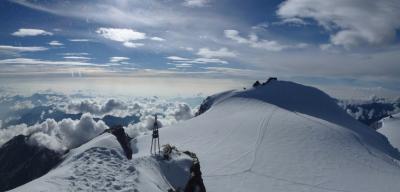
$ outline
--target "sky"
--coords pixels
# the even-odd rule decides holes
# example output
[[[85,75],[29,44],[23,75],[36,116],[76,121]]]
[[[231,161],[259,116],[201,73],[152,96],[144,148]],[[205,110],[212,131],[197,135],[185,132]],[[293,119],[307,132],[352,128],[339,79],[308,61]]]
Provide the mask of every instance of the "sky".
[[[352,98],[376,95],[391,97],[399,96],[400,90],[400,0],[338,0],[334,1],[302,0],[155,0],[138,1],[136,0],[80,1],[32,0],[5,0],[0,2],[0,87],[10,87],[31,92],[44,89],[52,89],[58,91],[66,91],[92,89],[109,93],[117,93],[159,95],[209,94],[233,88],[240,88],[258,79],[264,80],[271,76],[315,86],[335,96]]]

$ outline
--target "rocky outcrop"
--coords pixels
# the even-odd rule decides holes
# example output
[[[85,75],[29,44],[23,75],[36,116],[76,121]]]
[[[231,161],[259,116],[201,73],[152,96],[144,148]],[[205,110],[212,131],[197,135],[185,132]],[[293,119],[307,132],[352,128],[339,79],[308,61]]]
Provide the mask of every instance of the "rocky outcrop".
[[[105,131],[106,132],[113,134],[117,139],[123,149],[125,154],[128,159],[132,159],[132,154],[133,152],[131,147],[130,142],[132,139],[126,134],[124,129],[121,125],[117,125]]]
[[[180,154],[184,154],[188,156],[192,159],[192,163],[190,167],[190,176],[184,188],[185,189],[171,189],[167,191],[170,192],[206,192],[206,189],[202,178],[202,174],[199,160],[196,154],[192,152],[188,151],[181,151],[176,148],[176,147],[169,144],[167,144],[163,146],[163,156],[164,160],[170,160],[172,155],[175,153]]]
[[[62,154],[43,147],[38,146],[29,144],[29,136],[18,135],[3,145],[0,149],[0,191],[10,190],[16,187],[24,184],[41,176],[45,174],[61,161],[62,157]]]
[[[199,109],[195,114],[195,116],[201,115],[202,114],[208,110],[212,105],[212,99],[209,97],[207,97],[202,103],[199,108]]]

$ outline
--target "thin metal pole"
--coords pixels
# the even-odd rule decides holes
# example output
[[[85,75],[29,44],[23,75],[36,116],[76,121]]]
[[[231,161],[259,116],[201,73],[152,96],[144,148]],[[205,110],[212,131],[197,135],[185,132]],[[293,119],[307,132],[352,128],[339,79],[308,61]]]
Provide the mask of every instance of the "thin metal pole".
[[[158,143],[158,148],[159,154],[160,156],[160,145],[159,138],[157,139]]]
[[[151,145],[150,154],[152,154],[153,146],[153,139],[152,137]]]

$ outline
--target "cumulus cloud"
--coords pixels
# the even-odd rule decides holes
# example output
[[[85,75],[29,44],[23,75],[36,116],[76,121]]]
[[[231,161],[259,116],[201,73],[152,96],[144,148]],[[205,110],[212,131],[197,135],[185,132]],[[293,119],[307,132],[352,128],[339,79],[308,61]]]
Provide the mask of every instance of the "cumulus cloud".
[[[278,16],[284,19],[302,18],[315,20],[324,28],[331,33],[331,44],[347,47],[359,46],[364,44],[371,45],[380,45],[393,42],[396,36],[396,32],[400,27],[400,20],[399,1],[395,0],[383,0],[379,1],[371,0],[348,0],[330,1],[308,0],[287,0],[281,4],[277,12]]]
[[[193,111],[190,106],[185,103],[177,102],[170,102],[160,99],[144,99],[139,104],[141,107],[138,113],[141,115],[138,123],[132,124],[127,127],[127,131],[130,136],[134,136],[139,134],[143,134],[153,129],[154,121],[154,114],[158,114],[158,123],[159,127],[166,127],[173,124],[178,123],[176,122],[187,120],[193,117]]]
[[[122,99],[108,99],[104,98],[88,99],[87,96],[70,96],[58,95],[56,99],[54,94],[35,94],[29,97],[13,96],[4,96],[3,102],[16,103],[12,98],[17,99],[17,104],[10,106],[20,110],[21,109],[25,110],[23,114],[39,114],[35,117],[31,116],[26,121],[20,121],[17,123],[28,123],[32,118],[37,118],[37,120],[33,119],[32,123],[26,124],[9,124],[3,123],[3,127],[0,131],[0,146],[15,136],[21,134],[30,136],[29,141],[32,145],[44,146],[51,149],[59,151],[76,147],[86,142],[95,137],[109,127],[101,119],[106,115],[117,117],[114,123],[118,123],[118,119],[126,122],[125,117],[129,117],[136,116],[135,120],[127,123],[126,129],[129,135],[133,136],[141,134],[148,134],[153,127],[154,121],[154,114],[158,114],[158,126],[164,127],[189,119],[193,117],[193,110],[188,104],[180,102],[166,100],[156,97],[132,98],[124,100]],[[71,116],[71,113],[84,113],[80,116]],[[50,115],[57,110],[54,117]],[[29,109],[35,104],[35,108]],[[23,113],[19,113],[15,115],[20,115]],[[74,118],[79,119],[70,119],[69,117]],[[0,122],[4,122],[2,118]]]
[[[46,30],[38,29],[22,28],[17,31],[12,33],[13,36],[23,37],[27,36],[31,36],[48,35],[53,35],[53,33],[45,31]]]
[[[40,124],[36,124],[32,126],[28,126],[24,124],[17,125],[8,127],[7,129],[0,129],[0,146],[6,142],[15,136],[21,134],[30,136],[29,141],[32,144],[43,146],[57,151],[62,150],[69,149],[77,147],[95,137],[108,128],[103,121],[94,121],[93,117],[89,114],[83,114],[79,120],[64,119],[58,122],[52,119],[48,119]]]
[[[184,0],[184,1],[183,5],[189,7],[203,7],[209,4],[209,0]]]
[[[139,123],[128,126],[128,129],[136,129],[136,130],[138,133],[143,132],[145,132],[153,129],[154,125],[155,119],[153,115],[145,115],[147,116],[142,116]],[[158,118],[157,123],[158,127],[161,128],[163,127],[163,124]]]
[[[119,28],[99,28],[96,32],[101,35],[105,38],[116,41],[123,42],[138,40],[145,39],[147,34],[136,31],[135,31],[131,29]]]
[[[187,120],[193,117],[192,109],[187,104],[183,103],[178,103],[175,108],[170,111],[170,113],[166,113],[174,117],[176,120],[177,121]]]
[[[10,109],[13,111],[23,110],[27,109],[31,109],[35,106],[34,105],[31,101],[27,100],[23,101],[17,101]]]
[[[211,50],[208,48],[200,48],[196,55],[198,55],[202,57],[209,58],[221,58],[232,57],[236,57],[237,55],[233,52],[224,47],[217,50]]]
[[[69,113],[90,113],[94,115],[100,116],[104,115],[120,110],[125,110],[128,108],[126,103],[123,102],[115,99],[110,99],[102,105],[95,101],[85,100],[82,101],[78,103],[72,103],[68,104],[66,108]]]
[[[65,145],[69,148],[73,148],[77,147],[93,138],[98,135],[106,129],[108,128],[103,121],[97,121],[99,122],[94,121],[92,116],[91,115],[86,113],[82,115],[81,119],[79,121],[75,121],[70,119],[65,119],[58,123],[59,127],[59,131],[62,139]]]
[[[45,147],[55,151],[60,151],[65,150],[65,146],[63,146],[59,139],[56,138],[56,137],[46,134],[42,132],[36,132],[38,133],[34,133],[29,137],[28,142],[29,144],[37,146]]]
[[[98,29],[97,29],[96,33],[100,34],[104,38],[119,42],[122,42],[124,46],[132,48],[133,48],[145,45],[142,43],[136,43],[132,41],[142,40],[147,38],[145,33],[139,32],[132,29],[122,28],[100,28]]]
[[[52,46],[60,46],[64,45],[64,44],[58,41],[54,40],[48,43],[48,44]]]
[[[168,103],[161,104],[161,103],[156,106],[159,108],[165,108],[165,110],[160,113],[157,113],[158,115],[157,123],[160,128],[174,124],[180,121],[187,120],[194,116],[191,107],[184,103],[166,104]],[[136,136],[147,132],[152,130],[154,126],[155,121],[154,116],[157,110],[150,108],[144,109],[146,110],[140,118],[139,123],[134,124],[130,124],[126,129],[127,133],[132,137],[136,137]]]
[[[254,48],[265,49],[263,50],[274,51],[281,51],[285,49],[298,48],[303,48],[307,46],[308,45],[304,43],[300,43],[295,45],[285,45],[273,40],[269,40],[259,39],[259,37],[255,34],[254,33],[250,34],[248,38],[242,37],[239,33],[239,31],[230,29],[231,30],[226,30],[224,31],[225,37],[235,41],[240,44],[246,44]]]

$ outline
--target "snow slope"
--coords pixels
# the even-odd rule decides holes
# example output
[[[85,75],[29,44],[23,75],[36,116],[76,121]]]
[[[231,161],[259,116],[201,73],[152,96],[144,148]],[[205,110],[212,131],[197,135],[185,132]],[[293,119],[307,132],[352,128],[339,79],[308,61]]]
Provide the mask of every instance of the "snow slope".
[[[160,141],[164,144],[168,143],[196,153],[200,160],[204,182],[208,191],[227,191],[316,192],[340,191],[349,192],[397,192],[400,188],[400,178],[399,153],[390,145],[385,137],[348,116],[328,95],[314,88],[283,81],[274,81],[264,86],[243,91],[229,91],[210,97],[211,108],[203,114],[192,119],[160,130]],[[74,150],[61,165],[46,175],[19,188],[14,191],[39,191],[70,190],[75,191],[77,186],[85,190],[90,190],[93,184],[102,186],[98,188],[114,192],[119,189],[133,191],[165,191],[173,179],[175,183],[186,181],[185,169],[189,160],[183,157],[174,161],[168,166],[148,155],[151,141],[150,134],[136,138],[135,149],[132,162],[121,158],[122,150],[112,135],[103,135]],[[171,166],[176,168],[164,169]],[[110,188],[105,184],[111,183]]]
[[[132,160],[127,160],[120,145],[113,135],[106,133],[97,137],[85,144],[71,151],[61,164],[44,176],[29,183],[17,188],[11,191],[155,191],[166,191],[171,188],[171,184],[183,187],[189,177],[189,173],[188,169],[191,164],[191,158],[183,156],[177,157],[170,161],[163,161],[151,156],[137,156]],[[168,171],[182,178],[173,178],[168,174],[163,173]]]
[[[387,117],[383,119],[380,121],[381,125],[381,128],[378,129],[378,133],[379,132],[386,136],[391,144],[395,147],[400,150],[400,113],[396,114],[391,116],[392,117]]]

